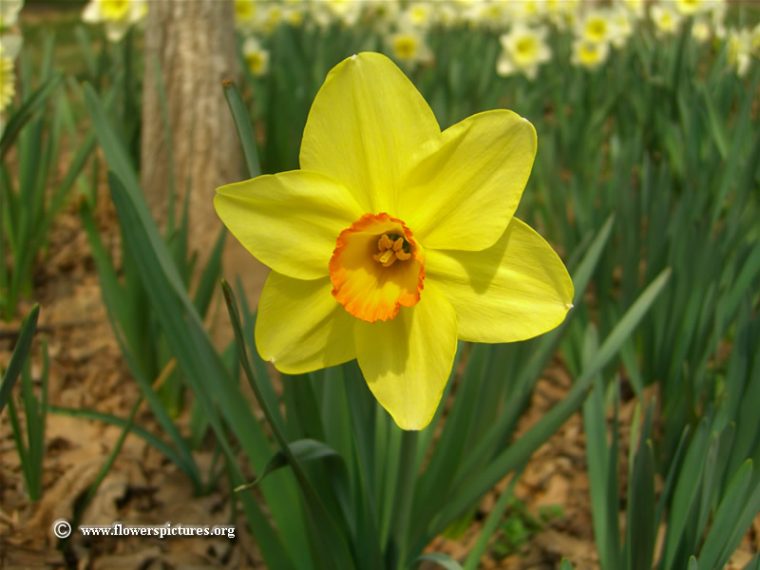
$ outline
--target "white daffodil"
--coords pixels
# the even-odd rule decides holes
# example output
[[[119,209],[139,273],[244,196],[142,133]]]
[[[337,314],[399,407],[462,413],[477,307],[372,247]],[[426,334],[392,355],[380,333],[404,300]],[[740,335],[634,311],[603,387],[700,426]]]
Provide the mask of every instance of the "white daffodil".
[[[234,10],[235,27],[242,30],[251,30],[255,28],[258,19],[257,16],[260,11],[256,1],[254,0],[234,0],[233,6]]]
[[[24,0],[0,0],[0,32],[8,29],[14,26],[17,21],[19,13],[24,4]]]
[[[580,0],[543,0],[543,11],[549,20],[560,29],[565,29],[577,25],[577,17],[580,6]]]
[[[546,35],[546,29],[542,27],[531,27],[520,24],[516,24],[509,33],[500,36],[500,42],[502,46],[502,52],[497,62],[497,73],[502,76],[506,76],[516,73],[521,73],[532,79],[536,76],[539,66],[551,58],[551,51],[545,39]]]
[[[646,0],[622,0],[622,4],[629,13],[636,19],[643,19],[646,14]]]
[[[469,20],[474,24],[481,27],[489,29],[503,29],[510,18],[510,13],[507,4],[498,0],[492,0],[481,2],[472,7]]]
[[[693,16],[706,11],[710,3],[710,0],[675,0],[675,5],[679,13],[684,16]]]
[[[23,38],[19,33],[7,32],[0,35],[0,49],[2,49],[5,56],[13,60],[17,58],[21,50],[23,43]]]
[[[750,34],[750,50],[754,56],[760,58],[760,23],[758,23],[753,29]]]
[[[435,6],[428,2],[413,2],[406,7],[401,16],[402,25],[419,29],[428,29],[435,21]]]
[[[737,74],[741,77],[745,76],[749,68],[751,61],[751,36],[749,30],[743,30],[729,29],[727,36],[727,59],[729,66],[733,68]]]
[[[269,67],[270,54],[268,50],[264,49],[256,37],[250,37],[245,40],[242,47],[242,51],[245,62],[252,75],[258,77],[265,75],[268,71]]]
[[[317,23],[325,27],[336,21],[345,26],[350,27],[357,23],[360,17],[363,5],[363,2],[352,0],[316,0],[312,5],[314,10],[312,14]]]
[[[571,60],[572,64],[592,70],[599,68],[607,59],[609,54],[609,44],[602,42],[594,42],[579,38],[574,42],[573,47]]]
[[[673,9],[671,5],[654,5],[651,9],[651,17],[658,35],[665,36],[674,35],[678,30],[681,20],[681,16]]]
[[[93,24],[104,24],[106,28],[106,34],[109,41],[116,42],[120,41],[131,26],[143,20],[147,14],[148,5],[146,0],[91,0],[84,8],[82,17],[85,22]]]
[[[545,14],[545,2],[542,0],[523,0],[516,2],[509,2],[508,4],[511,10],[511,14],[514,21],[526,24],[536,22],[542,18]]]
[[[610,43],[616,34],[616,26],[609,11],[603,10],[592,10],[587,13],[580,19],[577,29],[577,36],[585,41],[597,43]]]
[[[411,28],[402,28],[393,33],[388,36],[387,41],[390,51],[394,59],[407,65],[413,65],[419,63],[428,63],[432,58],[432,53],[425,40],[423,33],[419,30]]]
[[[610,18],[613,25],[613,31],[611,39],[611,42],[614,47],[620,49],[625,45],[633,33],[633,21],[630,12],[621,8],[617,8],[611,13]]]
[[[13,59],[6,54],[0,43],[0,115],[10,105],[15,95],[15,85],[14,64]]]

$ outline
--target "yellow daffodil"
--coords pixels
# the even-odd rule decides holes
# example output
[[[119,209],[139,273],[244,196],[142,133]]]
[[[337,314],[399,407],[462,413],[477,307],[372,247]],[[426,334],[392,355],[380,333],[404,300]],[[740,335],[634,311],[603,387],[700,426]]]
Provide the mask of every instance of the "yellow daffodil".
[[[272,269],[259,300],[255,337],[258,352],[283,373],[299,374],[357,359],[369,389],[401,428],[414,430],[426,427],[436,411],[452,367],[458,339],[477,342],[512,342],[533,337],[560,325],[570,307],[574,287],[560,258],[536,232],[514,216],[536,153],[536,133],[531,123],[511,111],[497,110],[477,114],[442,131],[428,105],[404,74],[384,55],[364,53],[346,59],[332,70],[314,100],[303,135],[299,169],[219,187],[214,203],[217,213],[233,234],[251,253]]]

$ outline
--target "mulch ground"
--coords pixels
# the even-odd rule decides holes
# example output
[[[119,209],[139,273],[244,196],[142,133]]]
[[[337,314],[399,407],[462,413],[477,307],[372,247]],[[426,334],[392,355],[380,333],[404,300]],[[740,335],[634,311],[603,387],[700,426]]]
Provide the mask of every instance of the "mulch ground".
[[[0,568],[73,568],[106,570],[116,568],[264,568],[243,520],[237,520],[237,538],[84,538],[76,533],[65,543],[51,533],[51,523],[59,518],[70,519],[102,468],[120,436],[121,429],[101,423],[52,413],[47,418],[42,499],[33,504],[28,500],[6,412],[0,419]],[[99,283],[74,205],[56,223],[49,250],[36,277],[34,298],[42,305],[36,355],[42,339],[47,339],[50,357],[49,396],[51,405],[92,409],[125,418],[140,394],[123,361],[100,298]],[[481,562],[482,569],[555,569],[564,555],[580,569],[598,568],[593,542],[582,422],[576,414],[536,453],[516,488],[516,499]],[[118,457],[82,515],[80,524],[163,524],[168,521],[186,524],[221,525],[230,524],[229,490],[222,488],[207,496],[195,497],[191,484],[172,463],[138,437],[129,434]],[[485,498],[472,523],[450,537],[437,539],[429,548],[462,559],[474,544],[486,515],[506,485],[506,480]],[[550,372],[538,385],[520,429],[524,429],[565,396],[571,383],[559,368]],[[756,550],[760,527],[759,519],[732,561],[731,568],[741,568]],[[99,212],[99,224],[114,246],[117,226],[111,211]],[[144,408],[137,414],[137,424],[155,433],[161,433],[150,413]],[[13,340],[0,334],[0,365],[8,362]],[[622,429],[627,431],[633,404],[622,408]],[[197,454],[199,465],[211,464],[211,451]],[[18,329],[19,321],[0,324],[5,332]],[[39,375],[39,358],[35,358],[34,374]],[[180,416],[177,421],[182,426],[187,418]],[[29,304],[19,312],[26,314]]]

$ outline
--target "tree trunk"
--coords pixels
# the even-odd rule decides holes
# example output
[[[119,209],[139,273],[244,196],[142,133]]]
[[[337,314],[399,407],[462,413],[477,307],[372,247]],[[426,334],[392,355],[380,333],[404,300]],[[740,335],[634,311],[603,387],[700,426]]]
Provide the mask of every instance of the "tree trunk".
[[[166,222],[171,175],[177,192],[176,212],[180,211],[186,192],[190,192],[189,207],[191,228],[190,247],[202,257],[209,252],[221,225],[214,212],[212,202],[216,186],[241,179],[241,164],[240,146],[222,88],[222,80],[234,77],[236,68],[235,38],[232,1],[210,0],[154,0],[150,2],[145,41],[146,60],[143,99],[141,180],[151,212],[160,223]],[[162,77],[168,113],[162,110],[158,77]],[[165,141],[167,115],[171,141]],[[174,164],[174,173],[170,167],[170,156]]]

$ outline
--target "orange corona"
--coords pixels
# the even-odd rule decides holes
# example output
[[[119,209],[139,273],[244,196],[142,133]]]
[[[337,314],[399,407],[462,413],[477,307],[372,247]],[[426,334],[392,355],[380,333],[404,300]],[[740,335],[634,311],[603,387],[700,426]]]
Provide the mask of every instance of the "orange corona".
[[[415,240],[411,231],[401,220],[384,213],[366,214],[340,233],[329,264],[329,274],[333,286],[332,293],[335,298],[352,316],[368,322],[386,321],[396,317],[401,307],[411,307],[419,302],[425,279],[423,252]]]

